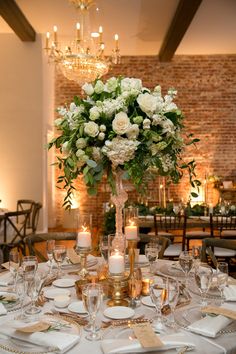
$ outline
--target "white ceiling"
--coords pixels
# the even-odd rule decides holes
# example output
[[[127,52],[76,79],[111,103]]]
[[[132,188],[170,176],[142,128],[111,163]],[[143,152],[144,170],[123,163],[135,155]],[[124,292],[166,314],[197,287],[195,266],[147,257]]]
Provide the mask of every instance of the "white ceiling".
[[[120,47],[123,55],[155,55],[158,53],[162,43],[178,4],[178,0],[97,0],[96,5],[99,9],[98,13],[95,6],[91,12],[91,26],[92,31],[97,30],[100,23],[104,29],[104,37],[107,53],[113,48],[113,34],[118,33],[120,37]],[[203,0],[188,30],[178,48],[175,54],[217,54],[236,53],[236,0]],[[15,0],[37,33],[45,33],[52,30],[53,25],[57,24],[59,39],[62,34],[69,37],[73,37],[75,25],[77,18],[76,9],[66,0]],[[12,31],[2,18],[0,18],[0,33],[10,33]]]

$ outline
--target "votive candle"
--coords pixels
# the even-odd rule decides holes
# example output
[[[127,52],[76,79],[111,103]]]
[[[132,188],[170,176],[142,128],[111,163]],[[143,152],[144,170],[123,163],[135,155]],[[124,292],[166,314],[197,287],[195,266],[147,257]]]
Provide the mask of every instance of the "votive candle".
[[[112,274],[119,274],[123,273],[125,269],[124,258],[121,254],[117,253],[115,253],[109,257],[109,272]]]

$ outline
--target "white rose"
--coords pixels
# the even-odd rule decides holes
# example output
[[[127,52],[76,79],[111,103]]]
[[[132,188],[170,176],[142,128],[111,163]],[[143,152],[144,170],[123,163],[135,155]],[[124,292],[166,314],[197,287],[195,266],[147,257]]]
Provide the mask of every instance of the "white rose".
[[[145,130],[150,129],[150,127],[151,121],[147,118],[145,118],[143,122],[143,129]]]
[[[85,92],[86,94],[90,96],[91,95],[94,93],[94,89],[92,84],[86,83],[82,86],[82,88]]]
[[[85,123],[84,126],[84,130],[85,134],[86,134],[92,137],[96,137],[98,135],[99,131],[99,127],[96,123],[91,121],[92,122]]]
[[[136,139],[138,137],[139,133],[139,128],[138,124],[133,124],[128,130],[126,134],[129,140],[130,139]]]
[[[105,90],[105,91],[110,93],[115,91],[117,87],[118,83],[117,79],[114,77],[111,78],[107,80],[104,90]]]
[[[156,97],[149,94],[150,93],[145,93],[143,94],[139,94],[138,98],[137,96],[137,101],[142,111],[146,113],[149,116],[153,114],[156,110],[157,106],[157,101]]]
[[[101,131],[98,135],[98,139],[102,141],[103,139],[104,141],[105,136],[106,135],[102,132]]]
[[[95,85],[94,89],[95,93],[99,94],[103,92],[104,90],[104,85],[102,81],[100,80],[98,80]]]
[[[126,113],[122,112],[118,112],[120,113],[116,114],[114,119],[112,123],[112,127],[115,133],[119,134],[120,135],[125,134],[128,130],[130,126],[131,125],[130,120]]]
[[[102,124],[99,129],[100,129],[101,132],[105,132],[106,130],[106,126]]]
[[[90,109],[90,114],[89,118],[94,121],[95,120],[99,118],[100,114],[99,109],[95,106]]]
[[[76,142],[76,146],[78,149],[82,149],[86,147],[86,140],[83,138],[79,138]]]

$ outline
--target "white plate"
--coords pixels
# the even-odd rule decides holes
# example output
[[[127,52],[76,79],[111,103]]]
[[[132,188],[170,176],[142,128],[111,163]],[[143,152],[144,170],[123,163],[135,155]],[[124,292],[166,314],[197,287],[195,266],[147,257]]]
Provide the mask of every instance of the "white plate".
[[[57,287],[64,288],[73,287],[75,284],[75,280],[70,278],[62,278],[60,279],[56,279],[52,284]]]
[[[115,307],[110,307],[105,310],[103,314],[107,317],[113,319],[124,319],[131,318],[135,313],[133,309],[127,307],[121,306],[113,306]]]
[[[145,296],[147,297],[143,297],[141,300],[142,304],[150,307],[155,307],[154,303],[152,301],[150,296]]]
[[[75,301],[77,302],[73,302],[68,306],[68,310],[74,313],[83,314],[87,314],[87,312],[82,301]]]
[[[69,290],[65,289],[44,289],[44,296],[49,299],[53,299],[53,301],[55,297],[59,295],[63,295],[70,296],[71,294]]]

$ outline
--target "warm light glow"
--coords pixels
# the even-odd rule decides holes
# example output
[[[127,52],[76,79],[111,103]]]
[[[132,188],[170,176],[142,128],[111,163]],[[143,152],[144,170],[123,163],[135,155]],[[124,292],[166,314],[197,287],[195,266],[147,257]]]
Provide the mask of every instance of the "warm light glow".
[[[129,225],[131,226],[135,226],[135,225],[134,221],[130,220],[129,221]]]
[[[76,25],[76,29],[79,30],[80,30],[80,23],[77,23]]]
[[[98,38],[99,37],[99,33],[97,32],[92,32],[91,35],[92,38]]]
[[[163,189],[163,185],[161,183],[160,185],[160,189]]]
[[[118,34],[115,34],[114,39],[115,37],[115,41],[118,41],[119,37]]]
[[[87,226],[82,225],[83,232],[89,231],[88,230]]]
[[[49,39],[50,37],[50,32],[47,32],[46,34],[46,38]]]
[[[99,33],[102,34],[103,32],[103,30],[102,26],[99,26]]]
[[[53,29],[54,33],[57,32],[57,26],[55,25],[54,24]]]

